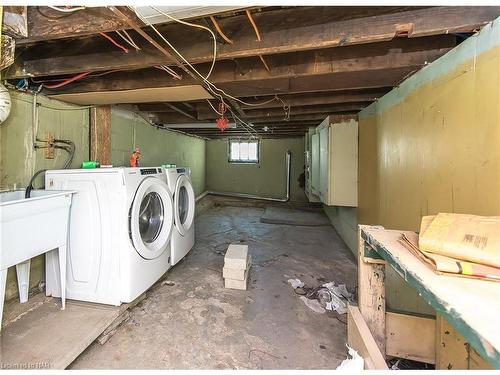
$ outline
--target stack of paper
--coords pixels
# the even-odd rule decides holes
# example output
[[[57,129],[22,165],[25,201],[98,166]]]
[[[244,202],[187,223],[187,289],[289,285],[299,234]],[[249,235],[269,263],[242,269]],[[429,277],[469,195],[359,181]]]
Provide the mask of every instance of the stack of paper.
[[[424,216],[421,223],[420,235],[403,235],[401,241],[414,255],[418,257],[438,273],[445,273],[463,276],[500,281],[500,217],[487,217],[459,214],[445,214],[441,213],[435,216]]]

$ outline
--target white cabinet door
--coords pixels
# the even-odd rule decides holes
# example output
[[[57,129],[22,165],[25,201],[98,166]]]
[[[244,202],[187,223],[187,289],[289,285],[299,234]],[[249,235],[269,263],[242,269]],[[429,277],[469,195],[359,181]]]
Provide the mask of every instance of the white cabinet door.
[[[316,195],[319,195],[320,179],[320,143],[319,134],[312,134],[311,155],[311,162],[312,166],[311,171],[311,192]]]
[[[330,205],[357,207],[357,196],[358,162],[358,123],[353,120],[330,125],[329,160],[329,198],[323,202]]]
[[[330,173],[329,168],[329,126],[320,129],[319,134],[319,166],[320,164],[319,173],[319,194],[320,200],[324,203],[328,203],[328,197],[329,185],[328,187]]]

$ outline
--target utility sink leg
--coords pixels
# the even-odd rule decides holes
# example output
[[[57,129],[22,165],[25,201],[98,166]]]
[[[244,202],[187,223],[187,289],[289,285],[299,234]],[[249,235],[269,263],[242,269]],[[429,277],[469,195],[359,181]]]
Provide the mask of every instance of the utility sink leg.
[[[60,272],[61,297],[62,309],[63,310],[65,309],[66,289],[66,266],[67,246],[63,245],[58,248],[58,253]]]
[[[16,271],[17,275],[18,287],[20,303],[26,303],[28,300],[29,283],[30,269],[30,260],[28,260],[23,262],[16,265]]]
[[[6,283],[7,273],[7,269],[2,269],[4,270],[0,270],[0,332],[1,330],[2,322],[3,310],[5,295]]]

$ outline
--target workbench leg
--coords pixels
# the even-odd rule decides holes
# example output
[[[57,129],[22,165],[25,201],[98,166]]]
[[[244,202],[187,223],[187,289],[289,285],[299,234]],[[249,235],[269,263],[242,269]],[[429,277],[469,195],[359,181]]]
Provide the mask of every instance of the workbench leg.
[[[385,264],[379,260],[373,260],[364,257],[364,252],[365,242],[361,236],[361,229],[366,226],[360,225],[358,228],[358,307],[370,330],[383,356],[385,357],[386,349],[386,335],[385,318],[386,314],[385,297]]]
[[[4,270],[0,270],[0,332],[1,330],[2,322],[3,310],[5,295],[6,284],[7,274],[8,269],[2,269]]]
[[[60,273],[61,298],[62,306],[62,310],[66,309],[65,308],[66,290],[66,263],[67,251],[67,247],[68,246],[64,245],[58,248],[58,254]]]
[[[23,262],[16,265],[16,272],[17,276],[18,288],[20,303],[26,303],[28,300],[29,285],[30,267],[30,260],[28,260]]]

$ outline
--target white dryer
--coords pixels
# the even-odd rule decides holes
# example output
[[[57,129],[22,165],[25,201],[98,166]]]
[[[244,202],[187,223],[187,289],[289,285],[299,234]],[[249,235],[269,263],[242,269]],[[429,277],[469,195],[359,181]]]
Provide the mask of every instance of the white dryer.
[[[92,302],[116,305],[132,301],[145,291],[165,273],[170,266],[170,241],[173,230],[174,215],[172,196],[162,168],[113,168],[58,170],[47,171],[45,181],[47,190],[77,190],[73,202],[70,219],[70,233],[67,262],[67,298]],[[46,258],[46,295],[60,296],[60,286],[55,271],[59,269],[57,256],[49,253]]]
[[[174,208],[174,229],[172,233],[171,246],[171,265],[178,263],[191,249],[194,245],[195,239],[194,227],[195,205],[195,200],[194,191],[191,183],[190,176],[191,172],[189,168],[163,168],[167,178],[167,182],[173,196]]]

